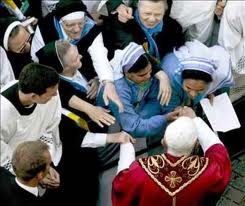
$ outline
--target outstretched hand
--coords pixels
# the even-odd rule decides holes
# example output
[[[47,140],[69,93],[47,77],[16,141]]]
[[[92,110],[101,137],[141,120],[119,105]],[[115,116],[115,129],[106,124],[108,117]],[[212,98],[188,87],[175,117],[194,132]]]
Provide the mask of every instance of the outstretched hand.
[[[107,134],[107,143],[126,143],[130,142],[134,144],[136,143],[136,139],[135,139],[129,134],[123,131],[121,132],[109,134]]]
[[[116,91],[115,85],[111,82],[107,82],[105,85],[103,96],[103,99],[105,103],[105,105],[108,105],[109,104],[109,100],[113,101],[117,106],[118,106],[119,110],[120,113],[124,111],[124,108],[122,103]]]
[[[155,75],[158,80],[159,78],[159,90],[158,97],[157,97],[160,102],[161,105],[168,105],[169,102],[171,98],[171,91],[172,93],[170,82],[168,77],[166,73],[162,71],[160,71],[155,74]]]
[[[120,4],[116,9],[116,10],[118,14],[118,20],[123,23],[125,23],[129,20],[135,18],[132,15],[133,11],[131,7],[129,7],[124,4]]]

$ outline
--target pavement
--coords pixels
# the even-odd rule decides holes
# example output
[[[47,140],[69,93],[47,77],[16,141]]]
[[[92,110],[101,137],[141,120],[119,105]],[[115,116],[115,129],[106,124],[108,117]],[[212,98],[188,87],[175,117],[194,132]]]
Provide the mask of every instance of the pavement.
[[[223,194],[220,200],[218,201],[217,206],[245,206],[245,149],[243,152],[239,154],[233,159],[232,164],[233,171],[232,173],[232,177],[229,185],[225,192]]]
[[[226,190],[223,194],[219,201],[218,200],[217,206],[245,206],[245,143],[244,139],[245,129],[245,118],[244,114],[245,110],[245,97],[242,97],[237,101],[233,103],[236,112],[241,124],[241,128],[224,134],[221,134],[221,138],[229,151],[232,162],[232,175],[230,183]]]

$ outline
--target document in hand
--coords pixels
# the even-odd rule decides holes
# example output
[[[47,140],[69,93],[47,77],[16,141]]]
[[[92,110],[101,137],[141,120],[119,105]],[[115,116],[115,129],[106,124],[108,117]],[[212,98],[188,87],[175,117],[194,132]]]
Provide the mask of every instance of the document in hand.
[[[238,128],[241,126],[234,109],[232,104],[226,92],[217,96],[213,99],[213,103],[212,106],[208,98],[202,99],[200,103],[214,131],[218,131],[225,132]]]

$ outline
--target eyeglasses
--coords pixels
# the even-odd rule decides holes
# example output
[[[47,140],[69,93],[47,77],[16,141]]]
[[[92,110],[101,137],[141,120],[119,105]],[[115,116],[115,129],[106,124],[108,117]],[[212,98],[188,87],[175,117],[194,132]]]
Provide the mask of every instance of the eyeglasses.
[[[30,33],[28,37],[23,44],[18,50],[19,54],[20,53],[24,52],[26,48],[28,43],[30,43],[32,37]]]

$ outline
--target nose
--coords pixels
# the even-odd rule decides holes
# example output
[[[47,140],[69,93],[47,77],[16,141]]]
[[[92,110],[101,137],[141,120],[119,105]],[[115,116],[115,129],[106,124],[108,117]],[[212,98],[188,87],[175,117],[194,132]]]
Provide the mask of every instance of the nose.
[[[193,90],[192,90],[188,92],[191,99],[193,99],[197,96],[197,92]]]
[[[155,15],[150,15],[149,20],[151,22],[155,22],[156,20],[157,19],[153,16]]]
[[[149,80],[151,77],[151,73],[149,73],[151,72],[147,73],[146,77],[145,75],[145,80]]]
[[[81,25],[80,27],[77,23],[75,26],[74,24],[74,30],[72,31],[76,32],[76,33],[81,31],[82,30]]]

